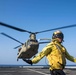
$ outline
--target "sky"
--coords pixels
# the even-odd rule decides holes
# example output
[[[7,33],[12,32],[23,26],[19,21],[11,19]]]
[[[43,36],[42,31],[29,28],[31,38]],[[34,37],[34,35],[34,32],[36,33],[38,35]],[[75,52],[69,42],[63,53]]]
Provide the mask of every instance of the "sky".
[[[30,31],[34,32],[41,31],[54,28],[59,27],[75,24],[76,24],[76,0],[0,0],[0,22],[3,22],[8,24],[14,26]],[[19,44],[19,43],[4,36],[0,34],[0,64],[21,65],[29,65],[20,59],[18,62],[17,59],[17,55],[18,49],[12,49],[15,47],[21,44]],[[60,30],[64,33],[64,40],[63,44],[66,48],[70,55],[74,56],[75,58],[76,56],[76,34],[75,36],[76,32],[76,27],[73,28],[63,29]],[[0,33],[3,32],[7,34],[24,43],[29,38],[29,34],[25,32],[21,32],[11,29],[1,26],[0,27]],[[51,32],[48,32],[37,34],[37,39],[44,38],[51,38],[54,31],[49,31]],[[36,65],[47,65],[48,63],[46,58],[44,57],[43,59],[39,61]],[[38,52],[41,52],[42,50],[46,45],[47,44],[43,44],[39,46]],[[71,62],[67,60],[67,64],[71,64],[71,65],[75,64],[76,66],[76,63]]]

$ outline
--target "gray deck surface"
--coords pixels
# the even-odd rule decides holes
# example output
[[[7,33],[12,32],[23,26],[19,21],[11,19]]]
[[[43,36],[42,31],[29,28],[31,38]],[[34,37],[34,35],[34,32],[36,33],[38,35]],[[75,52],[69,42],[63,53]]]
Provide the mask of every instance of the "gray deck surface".
[[[50,75],[49,69],[45,68],[17,68],[19,67],[15,68],[17,67],[12,68],[11,66],[10,68],[4,67],[6,68],[3,67],[1,68],[0,69],[0,75]],[[64,70],[66,74],[67,75],[76,75],[76,69],[64,69]]]

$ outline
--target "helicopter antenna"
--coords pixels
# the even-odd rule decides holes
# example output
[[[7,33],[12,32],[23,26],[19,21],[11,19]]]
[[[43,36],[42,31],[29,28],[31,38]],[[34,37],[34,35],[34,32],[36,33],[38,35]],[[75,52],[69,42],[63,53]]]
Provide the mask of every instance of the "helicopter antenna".
[[[36,32],[36,34],[46,32],[55,30],[68,28],[75,27],[76,27],[76,24],[72,25],[70,25],[61,27],[50,29],[38,32]]]

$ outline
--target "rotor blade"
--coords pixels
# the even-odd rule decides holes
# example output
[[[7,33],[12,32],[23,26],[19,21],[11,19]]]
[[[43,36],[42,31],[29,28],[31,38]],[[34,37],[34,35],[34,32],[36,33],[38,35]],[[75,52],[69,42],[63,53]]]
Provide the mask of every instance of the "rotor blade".
[[[0,25],[3,26],[13,29],[18,31],[31,33],[31,32],[20,28],[13,26],[6,24],[2,22],[0,22]]]
[[[4,33],[0,33],[3,35],[14,40],[15,41],[21,44],[23,44],[23,43],[10,36]]]
[[[39,42],[39,44],[50,43],[50,41],[46,41],[48,42]]]
[[[68,28],[75,27],[76,27],[76,24],[72,25],[66,26],[55,28],[46,30],[38,32],[36,32],[36,34],[46,32],[55,30]]]
[[[16,49],[21,46],[23,45],[19,45],[19,46],[13,48]]]
[[[48,38],[42,38],[37,40],[40,40],[38,41],[47,40],[52,40]]]

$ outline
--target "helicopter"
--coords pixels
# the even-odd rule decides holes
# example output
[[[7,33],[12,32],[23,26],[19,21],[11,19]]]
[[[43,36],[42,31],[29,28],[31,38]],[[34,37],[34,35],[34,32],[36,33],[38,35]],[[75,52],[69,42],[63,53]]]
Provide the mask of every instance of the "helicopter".
[[[5,23],[6,23],[0,22],[0,26],[4,26],[4,27],[10,28],[21,32],[26,32],[29,33],[30,35],[29,35],[29,39],[25,43],[23,43],[15,39],[16,39],[6,34],[6,33],[3,33],[3,32],[1,34],[21,44],[21,45],[20,45],[14,48],[14,49],[18,48],[19,46],[20,48],[18,49],[18,53],[17,53],[17,61],[18,61],[18,59],[29,59],[31,58],[34,56],[38,53],[38,49],[39,49],[39,44],[49,43],[51,41],[51,39],[47,39],[48,38],[40,39],[40,40],[50,40],[45,42],[40,42],[36,39],[36,34],[39,34],[39,33],[49,32],[49,31],[58,30],[58,29],[65,29],[66,28],[76,27],[76,24],[73,24],[73,25],[63,26],[63,27],[58,27],[58,28],[48,29],[48,30],[39,31],[39,32],[31,32],[31,31],[28,31]],[[21,47],[20,46],[21,46]]]

